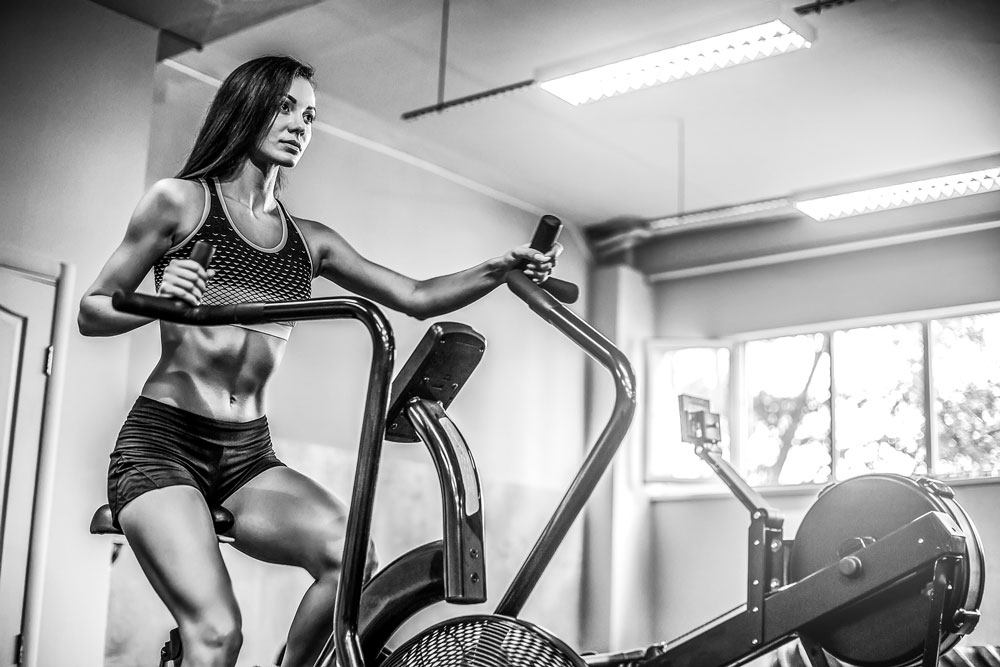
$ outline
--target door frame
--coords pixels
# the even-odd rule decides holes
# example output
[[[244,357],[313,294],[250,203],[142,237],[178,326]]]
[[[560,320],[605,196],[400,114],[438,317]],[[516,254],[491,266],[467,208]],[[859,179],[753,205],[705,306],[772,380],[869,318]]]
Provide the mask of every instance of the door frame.
[[[20,273],[29,278],[55,286],[55,300],[51,337],[53,351],[51,372],[46,385],[42,417],[40,444],[28,560],[28,567],[22,623],[22,652],[26,659],[21,665],[25,667],[35,667],[41,640],[41,617],[44,570],[47,557],[51,521],[53,492],[69,333],[73,318],[73,290],[75,279],[75,266],[10,247],[2,247],[0,251],[0,267]]]

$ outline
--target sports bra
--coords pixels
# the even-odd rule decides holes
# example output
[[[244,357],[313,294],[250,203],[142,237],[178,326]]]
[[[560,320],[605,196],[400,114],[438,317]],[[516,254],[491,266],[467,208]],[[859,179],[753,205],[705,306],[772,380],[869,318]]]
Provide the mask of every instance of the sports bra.
[[[239,231],[233,223],[217,180],[213,179],[209,182],[199,179],[206,192],[206,202],[200,222],[188,236],[168,250],[153,266],[155,287],[159,290],[165,269],[172,259],[187,259],[197,241],[206,241],[216,247],[211,266],[216,273],[208,282],[201,302],[205,305],[226,305],[249,302],[271,302],[310,299],[313,274],[313,264],[307,245],[295,222],[278,201],[278,207],[283,224],[281,240],[272,248],[261,247],[251,241]],[[234,325],[287,340],[295,322],[278,322],[255,325]]]

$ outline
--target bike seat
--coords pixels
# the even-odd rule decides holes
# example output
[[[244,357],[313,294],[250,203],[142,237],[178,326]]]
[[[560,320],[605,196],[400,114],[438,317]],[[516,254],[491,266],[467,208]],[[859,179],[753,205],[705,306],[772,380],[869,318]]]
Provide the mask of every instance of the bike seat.
[[[123,534],[121,529],[113,525],[110,506],[106,504],[98,508],[94,514],[90,526],[90,534],[112,534],[119,535]],[[232,528],[235,521],[234,517],[229,510],[220,506],[210,508],[216,534],[221,536]]]

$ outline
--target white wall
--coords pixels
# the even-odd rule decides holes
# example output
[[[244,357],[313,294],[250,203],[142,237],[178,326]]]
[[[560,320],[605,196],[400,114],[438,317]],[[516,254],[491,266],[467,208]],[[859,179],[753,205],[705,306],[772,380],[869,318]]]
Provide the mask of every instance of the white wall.
[[[655,284],[656,335],[662,337],[718,337],[788,327],[1000,300],[1000,273],[996,269],[996,259],[1000,250],[1000,227],[978,232],[874,249],[659,283]]]
[[[152,80],[156,43],[156,32],[88,1],[78,0],[41,0],[32,3],[6,2],[0,9],[0,86],[5,94],[0,110],[0,207],[4,212],[0,237],[6,248],[76,265],[78,278],[71,297],[76,302],[122,234],[122,226],[142,192],[152,106]],[[91,512],[105,501],[107,457],[118,429],[125,388],[128,339],[98,340],[82,338],[73,328],[66,351],[66,375],[56,463],[49,546],[44,568],[41,651],[30,665],[101,665],[107,596],[109,544],[87,534]]]

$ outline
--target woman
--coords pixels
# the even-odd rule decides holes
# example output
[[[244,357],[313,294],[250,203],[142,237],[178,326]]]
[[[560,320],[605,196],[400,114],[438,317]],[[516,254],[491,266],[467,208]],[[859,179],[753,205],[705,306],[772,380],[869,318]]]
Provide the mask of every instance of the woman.
[[[162,353],[119,434],[109,469],[109,498],[114,519],[122,528],[151,584],[179,623],[186,667],[234,666],[242,640],[240,613],[218,548],[208,510],[209,504],[222,504],[234,514],[233,546],[258,559],[305,568],[314,578],[291,623],[283,667],[311,666],[330,633],[346,517],[346,506],[317,483],[280,463],[272,449],[264,411],[265,388],[283,353],[292,322],[262,327],[192,327],[160,322]],[[536,282],[546,279],[558,253],[543,255],[524,245],[459,273],[417,281],[362,258],[339,234],[318,222],[290,217],[276,198],[283,170],[295,167],[309,144],[316,113],[312,68],[287,56],[271,56],[249,61],[235,70],[219,88],[186,164],[176,178],[157,181],[138,204],[121,243],[83,297],[78,318],[81,333],[90,336],[118,335],[148,323],[148,319],[114,311],[109,300],[114,290],[134,291],[151,268],[159,295],[195,305],[309,298],[311,279],[320,276],[388,307],[418,318],[434,316],[469,305],[498,286],[506,272],[521,265]],[[199,239],[217,246],[211,269],[207,271],[187,256]]]

